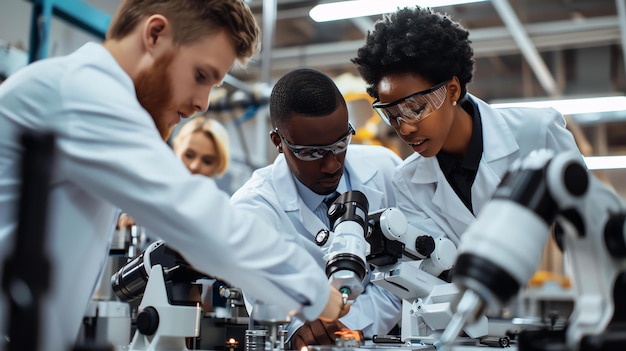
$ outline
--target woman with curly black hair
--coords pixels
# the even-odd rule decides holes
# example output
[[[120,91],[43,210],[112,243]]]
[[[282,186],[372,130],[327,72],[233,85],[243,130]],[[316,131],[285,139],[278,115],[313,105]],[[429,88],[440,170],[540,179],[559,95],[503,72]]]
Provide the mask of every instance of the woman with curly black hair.
[[[375,100],[373,107],[383,120],[394,128],[399,137],[415,151],[396,171],[394,182],[399,207],[407,216],[412,225],[436,237],[447,236],[458,245],[461,235],[479,212],[482,207],[493,195],[502,178],[513,162],[540,148],[551,149],[555,151],[578,150],[573,137],[566,128],[563,116],[554,109],[532,109],[526,108],[496,109],[466,91],[473,76],[474,61],[469,32],[446,15],[426,8],[412,7],[400,9],[376,22],[374,30],[367,35],[366,44],[358,50],[358,56],[352,59],[368,86],[367,91]]]

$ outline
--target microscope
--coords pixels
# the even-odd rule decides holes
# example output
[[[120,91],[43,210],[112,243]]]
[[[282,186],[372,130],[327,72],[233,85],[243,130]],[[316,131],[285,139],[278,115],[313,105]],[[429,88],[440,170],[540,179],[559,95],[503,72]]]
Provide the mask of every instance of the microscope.
[[[123,301],[129,302],[142,297],[136,320],[136,331],[130,345],[129,350],[188,350],[187,345],[194,338],[199,336],[201,312],[201,287],[193,282],[207,276],[194,270],[182,257],[179,253],[168,247],[163,241],[159,240],[154,242],[143,252],[115,273],[111,278],[111,284],[116,295]]]
[[[340,195],[330,206],[328,210],[328,216],[331,230],[324,228],[319,231],[314,240],[323,252],[326,263],[325,270],[330,284],[341,292],[344,304],[360,295],[365,289],[363,281],[367,272],[365,257],[367,253],[368,246],[365,237],[368,226],[367,222],[368,200],[361,191],[349,191]],[[263,327],[246,330],[246,348],[251,351],[278,350],[285,348],[286,331],[279,328],[289,323],[292,317],[276,306],[256,300],[250,318]]]
[[[540,150],[530,154],[515,164],[503,179],[492,200],[486,204],[475,221],[463,236],[453,278],[462,294],[455,308],[455,315],[441,337],[441,350],[450,348],[462,328],[476,319],[485,309],[504,304],[517,294],[536,269],[553,223],[557,240],[561,239],[566,265],[570,270],[575,298],[574,309],[564,328],[556,330],[546,329],[527,329],[519,334],[518,347],[519,351],[540,350],[569,351],[626,350],[626,203],[610,189],[599,182],[586,168],[579,154],[574,152],[556,154],[547,150]]]
[[[370,252],[367,257],[367,261],[378,269],[373,274],[372,282],[377,285],[397,295],[403,300],[402,317],[401,340],[408,344],[415,342],[434,345],[453,316],[452,304],[459,294],[458,288],[448,280],[448,274],[453,267],[457,252],[456,245],[446,237],[435,238],[409,225],[406,216],[398,209],[392,207],[373,212],[368,215],[368,231],[366,239],[370,247]],[[486,316],[482,316],[473,323],[464,326],[465,333],[472,339],[485,338],[488,334],[488,322]]]
[[[329,245],[324,257],[326,262],[326,271],[330,284],[339,290],[342,294],[344,305],[349,300],[353,300],[364,291],[363,281],[367,272],[366,261],[366,256],[368,252],[368,245],[365,239],[368,227],[367,219],[369,203],[365,195],[359,191],[349,191],[340,195],[328,209],[328,215],[332,232],[320,231],[315,240],[321,247],[327,241],[317,240],[324,235],[326,239],[330,238]]]

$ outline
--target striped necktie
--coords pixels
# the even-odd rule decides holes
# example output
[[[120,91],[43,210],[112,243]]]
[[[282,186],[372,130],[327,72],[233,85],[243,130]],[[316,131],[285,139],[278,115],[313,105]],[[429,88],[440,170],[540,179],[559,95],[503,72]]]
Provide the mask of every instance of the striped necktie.
[[[325,224],[328,229],[333,229],[328,227],[330,227],[330,222],[328,216],[328,210],[334,201],[338,198],[340,194],[336,191],[335,192],[326,196],[322,202],[318,207],[319,208],[315,211],[318,216]]]

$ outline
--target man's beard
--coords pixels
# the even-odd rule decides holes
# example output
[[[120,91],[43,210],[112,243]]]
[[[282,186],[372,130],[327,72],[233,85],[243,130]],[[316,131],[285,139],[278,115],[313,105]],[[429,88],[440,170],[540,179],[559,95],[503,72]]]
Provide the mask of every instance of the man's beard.
[[[163,140],[168,140],[174,126],[170,126],[168,122],[173,118],[165,114],[169,113],[176,113],[176,109],[172,109],[172,99],[173,95],[172,88],[172,78],[167,72],[174,57],[174,53],[170,52],[163,55],[155,61],[153,66],[140,72],[134,82],[138,101],[142,106],[151,116]]]

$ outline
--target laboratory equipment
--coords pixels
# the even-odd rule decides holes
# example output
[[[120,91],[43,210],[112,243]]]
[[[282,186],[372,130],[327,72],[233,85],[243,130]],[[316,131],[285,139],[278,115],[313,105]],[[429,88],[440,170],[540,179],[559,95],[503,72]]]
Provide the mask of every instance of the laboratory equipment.
[[[565,327],[561,329],[525,330],[520,331],[518,346],[520,351],[537,350],[624,350],[626,346],[626,203],[613,191],[599,181],[586,168],[579,154],[575,152],[556,154],[547,150],[540,150],[532,153],[515,164],[504,179],[490,202],[486,204],[477,218],[464,235],[460,247],[453,280],[458,286],[462,294],[453,319],[441,338],[442,350],[450,347],[461,329],[487,308],[502,305],[515,296],[536,270],[552,224],[556,221],[555,234],[563,244],[566,266],[570,272],[574,291],[575,305]]]

